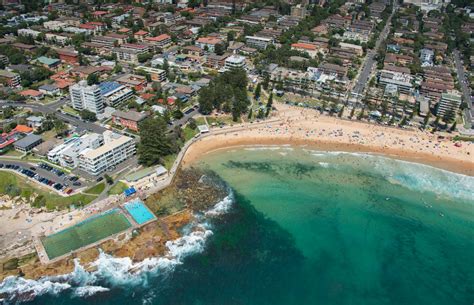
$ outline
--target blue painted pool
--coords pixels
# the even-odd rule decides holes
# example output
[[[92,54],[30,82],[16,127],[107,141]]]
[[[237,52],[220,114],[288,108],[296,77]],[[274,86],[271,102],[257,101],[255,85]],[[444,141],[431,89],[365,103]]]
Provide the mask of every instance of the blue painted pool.
[[[154,219],[156,219],[155,215],[148,209],[140,199],[135,199],[135,200],[125,203],[124,206],[127,211],[133,218],[138,224],[142,224]]]

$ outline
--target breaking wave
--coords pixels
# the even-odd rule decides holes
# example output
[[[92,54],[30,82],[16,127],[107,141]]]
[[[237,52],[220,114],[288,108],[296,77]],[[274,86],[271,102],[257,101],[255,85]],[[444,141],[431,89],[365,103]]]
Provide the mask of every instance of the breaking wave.
[[[97,260],[89,265],[95,271],[87,271],[76,259],[74,271],[68,274],[53,276],[47,276],[37,280],[26,279],[18,276],[7,277],[0,285],[0,293],[5,299],[0,301],[6,304],[16,304],[33,300],[38,296],[47,294],[56,295],[66,291],[71,292],[73,297],[86,298],[99,293],[106,293],[113,287],[127,287],[147,286],[150,278],[160,276],[165,276],[174,270],[176,266],[182,264],[184,257],[203,252],[208,238],[213,235],[208,219],[224,214],[230,209],[233,202],[233,196],[230,191],[230,194],[207,211],[201,216],[196,217],[198,222],[190,225],[192,226],[187,234],[177,239],[166,242],[167,252],[164,256],[147,258],[140,262],[134,263],[130,257],[115,257],[101,251]]]
[[[440,196],[445,196],[454,197],[471,201],[474,200],[474,194],[471,189],[474,189],[474,177],[469,176],[456,173],[423,164],[395,159],[368,153],[359,153],[338,151],[334,152],[311,151],[307,150],[312,156],[317,158],[320,165],[325,167],[327,163],[337,164],[339,168],[346,166],[352,168],[356,168],[379,175],[391,183],[398,184],[413,190],[419,191],[432,192]]]

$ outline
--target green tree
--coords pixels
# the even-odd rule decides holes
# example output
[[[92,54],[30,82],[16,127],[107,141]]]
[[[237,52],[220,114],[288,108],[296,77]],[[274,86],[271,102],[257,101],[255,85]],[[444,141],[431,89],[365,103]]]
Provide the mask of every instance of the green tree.
[[[97,120],[96,114],[86,109],[85,109],[80,112],[80,115],[82,119],[87,121],[94,122]]]
[[[456,131],[457,123],[455,120],[450,129],[451,133],[452,132]]]
[[[355,114],[355,108],[354,106],[351,110],[349,118],[352,119]]]
[[[345,106],[343,106],[338,113],[338,117],[341,118],[343,114]]]
[[[139,163],[146,166],[154,165],[159,163],[163,163],[163,157],[164,157],[175,152],[176,148],[171,139],[167,133],[167,121],[162,117],[160,116],[155,118],[146,118],[140,125],[140,143],[138,146],[138,155]]]
[[[259,100],[261,93],[261,85],[262,84],[258,83],[254,92],[254,98],[257,100]]]
[[[98,84],[99,82],[99,76],[95,73],[91,73],[93,74],[89,74],[89,76],[87,78],[87,84],[90,85]]]

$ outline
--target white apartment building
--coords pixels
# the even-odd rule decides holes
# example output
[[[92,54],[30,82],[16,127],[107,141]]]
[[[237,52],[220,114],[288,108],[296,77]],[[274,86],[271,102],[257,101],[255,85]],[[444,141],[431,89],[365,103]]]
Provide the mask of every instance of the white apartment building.
[[[97,85],[89,86],[87,85],[87,81],[84,80],[70,87],[70,105],[75,109],[80,111],[85,109],[90,111],[96,114],[100,114],[104,112],[105,107],[103,97],[100,89]]]
[[[135,142],[132,138],[114,133],[111,131],[105,131],[103,135],[104,137],[104,145],[94,149],[89,148],[80,153],[79,158],[79,168],[87,172],[92,175],[98,175],[102,173],[135,155],[136,151],[136,146]]]
[[[104,140],[102,135],[98,134],[87,134],[80,137],[73,138],[66,141],[62,144],[52,149],[48,154],[48,159],[53,162],[59,164],[64,167],[75,168],[79,165],[79,154],[86,149],[90,148],[93,149],[97,148],[104,144]]]
[[[47,21],[43,23],[43,27],[50,30],[54,30],[57,31],[63,29],[69,25],[65,23],[60,21]]]
[[[99,85],[100,90],[105,102],[108,106],[115,107],[125,101],[133,97],[133,90],[117,82],[104,82]]]
[[[273,39],[264,37],[252,36],[246,36],[246,45],[252,47],[259,49],[266,49],[269,44],[273,44]]]
[[[225,70],[230,70],[238,68],[245,68],[246,66],[246,61],[245,63],[246,58],[242,56],[236,55],[232,55],[225,59]]]
[[[384,87],[389,84],[392,84],[397,86],[399,92],[406,94],[410,94],[413,90],[412,77],[410,74],[401,73],[387,70],[381,70],[378,77],[379,83],[382,87]]]
[[[450,114],[451,119],[454,117],[461,104],[462,100],[462,96],[454,92],[451,93],[442,93],[441,98],[437,106],[436,112],[437,116],[443,118],[446,114]]]
[[[25,28],[26,29],[18,29],[17,34],[18,32],[18,36],[26,36],[24,37],[30,36],[35,39],[38,37],[41,32]]]
[[[167,81],[166,80],[166,71],[161,69],[144,66],[140,66],[135,68],[135,71],[142,71],[148,74],[150,74],[152,81],[161,82]]]

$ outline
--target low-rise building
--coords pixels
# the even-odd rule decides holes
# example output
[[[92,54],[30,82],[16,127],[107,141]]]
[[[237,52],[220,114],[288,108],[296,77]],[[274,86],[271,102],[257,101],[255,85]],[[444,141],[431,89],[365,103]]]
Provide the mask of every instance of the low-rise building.
[[[201,48],[201,49],[206,50],[206,49],[211,52],[214,52],[215,50],[216,45],[221,44],[223,44],[223,42],[220,38],[211,36],[209,37],[201,37],[197,40],[196,41],[195,45]]]
[[[25,153],[29,152],[30,151],[35,147],[42,143],[43,140],[42,140],[41,136],[33,134],[30,134],[19,140],[14,143],[14,148],[18,151]]]
[[[397,72],[392,70],[384,69],[378,73],[378,77],[379,85],[385,88],[385,86],[389,84],[397,86],[399,92],[406,94],[410,94],[413,90],[412,77],[409,73]]]
[[[79,165],[79,157],[80,153],[87,149],[95,149],[103,145],[104,141],[103,136],[99,134],[92,133],[90,134],[86,134],[80,137],[74,137],[67,140],[63,143],[55,147],[49,151],[47,156],[49,161],[59,164],[64,167],[75,168]]]
[[[317,56],[318,51],[318,47],[314,44],[308,43],[304,43],[300,42],[298,43],[294,43],[291,45],[291,49],[294,50],[300,51],[301,52],[305,52],[313,58]]]
[[[3,84],[13,88],[20,86],[21,82],[21,78],[19,74],[4,70],[0,70],[0,83],[4,83]]]
[[[271,43],[272,45],[274,41],[272,38],[253,36],[246,36],[246,45],[258,49],[266,49]]]
[[[141,122],[148,117],[148,113],[144,112],[138,112],[131,110],[126,112],[122,111],[115,111],[112,115],[112,122],[116,125],[121,126],[133,131],[138,132],[139,130],[139,126],[140,122]]]
[[[154,81],[158,82],[162,82],[166,81],[166,71],[161,69],[143,66],[140,66],[135,68],[135,71],[141,71],[150,75],[153,82]]]

